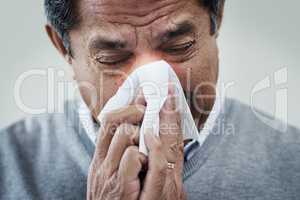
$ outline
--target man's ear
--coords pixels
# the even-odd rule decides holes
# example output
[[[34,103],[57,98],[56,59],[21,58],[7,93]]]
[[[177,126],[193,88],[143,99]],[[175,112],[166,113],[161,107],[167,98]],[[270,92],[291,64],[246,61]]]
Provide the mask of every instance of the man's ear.
[[[45,29],[52,43],[59,52],[65,59],[70,65],[71,63],[71,61],[69,53],[65,47],[62,39],[51,25],[47,24],[45,25]]]

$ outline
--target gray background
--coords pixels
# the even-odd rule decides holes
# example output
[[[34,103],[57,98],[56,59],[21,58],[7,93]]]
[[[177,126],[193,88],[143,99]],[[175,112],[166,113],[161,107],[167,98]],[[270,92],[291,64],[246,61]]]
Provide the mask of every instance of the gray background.
[[[288,122],[300,128],[300,119],[298,115],[300,111],[300,98],[299,91],[300,81],[299,77],[300,73],[300,41],[299,37],[300,27],[300,16],[299,11],[300,1],[294,0],[281,1],[277,0],[227,0],[224,21],[219,39],[222,81],[224,83],[235,82],[227,91],[227,96],[235,97],[246,103],[250,103],[251,92],[254,86],[268,76],[273,80],[274,72],[285,67],[288,71],[288,82],[280,86],[274,85],[274,80],[269,88],[255,96],[254,106],[270,113],[274,113],[276,100],[275,96],[277,89],[288,88]],[[1,33],[0,42],[0,89],[1,93],[0,116],[0,128],[4,127],[16,120],[27,115],[16,104],[14,97],[14,86],[17,79],[23,72],[33,69],[45,69],[50,66],[57,70],[62,69],[69,72],[66,77],[58,77],[55,81],[71,80],[71,70],[50,44],[43,28],[45,21],[43,14],[42,0],[17,1],[13,0],[3,2],[0,8]],[[39,108],[47,104],[47,83],[44,77],[36,77],[24,82],[22,86],[22,97],[24,102],[31,107]]]

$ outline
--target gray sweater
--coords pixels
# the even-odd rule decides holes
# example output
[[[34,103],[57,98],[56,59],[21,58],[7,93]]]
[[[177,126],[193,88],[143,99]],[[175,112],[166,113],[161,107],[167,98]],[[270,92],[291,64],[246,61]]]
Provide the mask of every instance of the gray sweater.
[[[285,133],[267,125],[257,118],[249,107],[231,99],[226,99],[223,110],[219,116],[210,134],[203,145],[196,150],[191,159],[185,162],[183,174],[184,184],[188,199],[203,200],[221,200],[231,199],[235,200],[252,199],[270,200],[277,199],[285,200],[289,199],[300,200],[300,131],[290,126]],[[60,114],[50,114],[32,117],[19,121],[0,132],[0,198],[5,200],[14,199],[85,199],[88,169],[94,150],[94,145],[92,144],[79,121],[77,110],[72,102],[67,102],[65,108],[65,112]],[[273,124],[280,126],[280,121]]]

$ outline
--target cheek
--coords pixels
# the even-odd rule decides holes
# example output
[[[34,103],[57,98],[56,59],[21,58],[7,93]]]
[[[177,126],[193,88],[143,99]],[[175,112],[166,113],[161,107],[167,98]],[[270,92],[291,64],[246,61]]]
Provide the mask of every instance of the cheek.
[[[93,110],[93,114],[94,112],[96,117],[97,116],[103,108],[109,99],[115,94],[119,87],[118,81],[111,77],[106,77],[104,75],[102,81],[100,77],[95,78],[98,80],[97,83],[95,83],[97,86],[97,105],[95,109]]]
[[[189,91],[189,89],[188,87],[191,80],[189,75],[191,71],[192,68],[183,64],[179,64],[177,63],[175,64],[171,64],[171,65],[177,76],[182,86],[185,91]]]
[[[179,78],[183,78],[184,74],[185,76],[187,69],[182,66],[179,65],[181,64],[172,64],[172,67],[173,69],[176,73]]]
[[[123,85],[124,79],[125,78],[118,78],[116,81],[116,85],[118,88],[121,87],[122,83]]]
[[[121,74],[117,76],[113,76],[112,78],[115,83],[116,83],[117,87],[120,87],[123,83],[126,80],[133,70],[131,66],[129,65],[122,67],[122,71],[121,69],[120,72]]]
[[[85,68],[85,70],[74,70],[74,71],[76,75],[76,80],[80,90],[80,92],[83,98],[86,103],[90,107],[92,111],[94,116],[97,116],[102,109],[103,107],[106,103],[116,92],[118,88],[122,81],[118,78],[113,78],[115,77],[105,75],[100,73],[96,73],[95,71]]]

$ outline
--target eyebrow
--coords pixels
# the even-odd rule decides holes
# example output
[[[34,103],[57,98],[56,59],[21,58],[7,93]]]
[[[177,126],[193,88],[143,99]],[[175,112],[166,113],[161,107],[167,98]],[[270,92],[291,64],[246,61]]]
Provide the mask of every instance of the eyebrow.
[[[189,21],[183,21],[183,22],[176,24],[176,26],[171,28],[168,30],[158,35],[156,39],[157,39],[161,41],[165,42],[178,37],[181,36],[188,34],[193,33],[195,29],[195,26]]]
[[[184,21],[175,25],[175,27],[172,27],[162,33],[157,35],[157,37],[155,37],[156,41],[166,42],[172,39],[188,34],[193,33],[195,29],[195,26],[189,21]],[[96,38],[91,41],[89,45],[89,49],[95,49],[100,50],[98,49],[113,50],[122,50],[126,48],[128,44],[127,42],[120,39],[115,38],[115,39],[103,36],[97,36]]]
[[[127,46],[127,42],[119,39],[114,39],[101,36],[99,36],[97,37],[91,41],[89,45],[89,49],[99,49],[116,50],[120,49],[119,50],[123,49]]]

